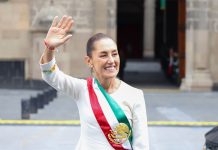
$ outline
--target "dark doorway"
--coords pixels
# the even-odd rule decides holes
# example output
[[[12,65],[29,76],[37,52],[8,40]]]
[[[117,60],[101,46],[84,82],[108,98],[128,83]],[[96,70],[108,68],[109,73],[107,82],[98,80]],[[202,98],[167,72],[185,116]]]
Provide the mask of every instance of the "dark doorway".
[[[169,78],[173,78],[178,84],[182,80],[180,79],[184,77],[185,63],[185,9],[185,0],[166,0],[166,7],[162,10],[161,7],[160,0],[156,0],[156,11],[155,42],[155,57],[160,59],[163,71],[166,73]],[[173,56],[173,69],[172,67],[169,71],[169,63],[170,57],[172,58]]]
[[[160,0],[156,0],[156,14],[155,39],[155,56],[156,58],[160,58],[163,50],[166,48],[168,48],[173,47],[176,51],[178,47],[178,1],[176,0],[166,0],[166,7],[163,9],[161,9],[161,7]]]
[[[144,6],[144,0],[117,0],[117,39],[118,49],[124,53],[127,58],[142,58],[143,56],[143,17],[144,9],[143,4]]]

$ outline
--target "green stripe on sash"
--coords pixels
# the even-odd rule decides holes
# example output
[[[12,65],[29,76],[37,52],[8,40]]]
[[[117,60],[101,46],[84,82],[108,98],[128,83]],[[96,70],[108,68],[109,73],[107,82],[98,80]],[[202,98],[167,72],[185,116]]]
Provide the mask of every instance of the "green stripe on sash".
[[[130,142],[131,145],[132,143],[132,128],[129,122],[129,121],[126,116],[123,110],[122,109],[117,103],[105,90],[100,84],[96,78],[95,80],[96,82],[101,92],[102,92],[111,108],[117,119],[119,123],[125,123],[129,128],[131,132],[131,134],[129,138]]]

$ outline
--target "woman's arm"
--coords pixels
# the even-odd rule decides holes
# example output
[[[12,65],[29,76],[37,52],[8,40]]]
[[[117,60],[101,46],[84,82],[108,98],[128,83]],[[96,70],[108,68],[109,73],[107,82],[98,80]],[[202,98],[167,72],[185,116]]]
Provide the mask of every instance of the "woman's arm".
[[[50,27],[46,37],[44,40],[45,45],[46,47],[42,55],[40,62],[42,64],[50,62],[55,56],[55,49],[60,46],[66,43],[66,41],[70,39],[73,36],[70,34],[66,34],[69,32],[73,25],[73,22],[72,17],[68,16],[63,16],[59,22],[58,21],[58,17],[56,16],[53,21],[51,27]]]
[[[149,145],[148,132],[147,119],[145,103],[144,98],[143,92],[140,90],[138,94],[137,100],[134,106],[133,111],[133,150],[149,150]]]
[[[84,81],[80,79],[74,78],[70,76],[65,74],[61,71],[59,69],[56,63],[55,56],[55,49],[61,45],[65,44],[65,42],[73,35],[69,34],[67,35],[73,24],[73,22],[72,17],[65,16],[64,15],[58,24],[58,20],[57,22],[58,17],[55,17],[51,26],[44,41],[45,43],[45,47],[46,47],[41,57],[40,62],[40,66],[42,74],[42,78],[50,85],[59,91],[61,91],[73,96],[74,99],[78,99],[81,88],[83,88],[83,84],[82,84]]]
[[[65,93],[73,97],[74,101],[75,100],[79,99],[79,97],[84,88],[86,84],[86,82],[85,80],[72,77],[64,73],[60,70],[59,69],[56,63],[56,61],[54,57],[50,62],[42,64],[40,64],[41,71],[43,80],[49,84],[51,86],[57,90]]]

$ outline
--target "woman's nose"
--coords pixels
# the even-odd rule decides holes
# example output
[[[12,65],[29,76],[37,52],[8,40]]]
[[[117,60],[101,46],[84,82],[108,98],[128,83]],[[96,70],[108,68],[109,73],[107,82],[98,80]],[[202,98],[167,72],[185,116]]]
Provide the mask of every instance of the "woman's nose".
[[[108,58],[108,63],[113,63],[114,61],[114,59],[112,55],[111,54]]]

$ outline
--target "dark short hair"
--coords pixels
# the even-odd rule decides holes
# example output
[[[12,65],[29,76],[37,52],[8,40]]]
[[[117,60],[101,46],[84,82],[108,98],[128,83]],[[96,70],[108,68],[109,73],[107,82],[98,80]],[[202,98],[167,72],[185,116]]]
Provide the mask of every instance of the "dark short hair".
[[[87,56],[90,56],[91,57],[92,52],[94,49],[94,44],[95,42],[100,40],[103,39],[111,39],[109,36],[103,33],[98,33],[89,38],[88,42],[87,40],[86,50]]]

